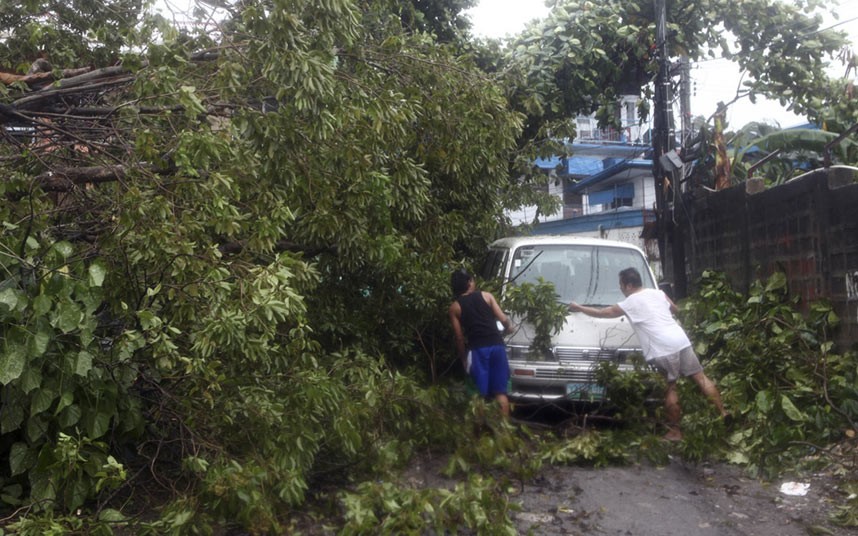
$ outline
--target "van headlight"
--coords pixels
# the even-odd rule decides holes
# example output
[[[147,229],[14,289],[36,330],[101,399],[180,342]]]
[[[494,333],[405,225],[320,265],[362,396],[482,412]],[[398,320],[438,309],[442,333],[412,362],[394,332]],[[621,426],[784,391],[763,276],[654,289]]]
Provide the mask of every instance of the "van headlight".
[[[618,351],[616,360],[618,364],[637,364],[643,362],[643,358],[641,352],[638,350],[626,350],[622,349]]]
[[[530,356],[530,352],[529,347],[521,346],[506,346],[508,360],[513,360],[524,361],[528,360]]]

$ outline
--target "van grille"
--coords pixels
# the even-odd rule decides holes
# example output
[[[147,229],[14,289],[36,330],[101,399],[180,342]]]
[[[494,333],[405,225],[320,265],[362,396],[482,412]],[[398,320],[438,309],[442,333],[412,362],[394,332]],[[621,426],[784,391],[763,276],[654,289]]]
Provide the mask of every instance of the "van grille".
[[[557,381],[562,381],[586,383],[590,383],[594,381],[593,369],[574,369],[552,368],[535,368],[534,378],[540,378],[549,379]]]
[[[593,348],[589,349],[560,347],[556,347],[554,350],[555,357],[562,363],[570,362],[571,363],[592,363],[596,361],[610,361],[616,359],[617,349],[607,349]]]

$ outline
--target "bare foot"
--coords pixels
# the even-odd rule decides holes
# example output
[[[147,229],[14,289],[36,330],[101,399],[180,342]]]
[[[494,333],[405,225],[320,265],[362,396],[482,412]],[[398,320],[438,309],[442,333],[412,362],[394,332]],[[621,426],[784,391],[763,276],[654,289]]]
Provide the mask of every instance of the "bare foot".
[[[662,438],[665,441],[676,442],[682,440],[682,433],[678,430],[672,429],[666,433]]]

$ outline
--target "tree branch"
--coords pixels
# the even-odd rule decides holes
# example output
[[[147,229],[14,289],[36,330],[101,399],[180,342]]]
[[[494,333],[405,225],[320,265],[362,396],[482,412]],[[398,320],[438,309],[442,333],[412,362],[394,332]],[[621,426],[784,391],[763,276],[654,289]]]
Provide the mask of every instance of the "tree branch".
[[[54,90],[40,92],[23,97],[13,102],[12,105],[19,108],[30,106],[40,101],[62,95],[73,94],[77,94],[95,91],[104,87],[124,84],[133,81],[136,77],[133,75],[115,77],[98,83],[81,86],[70,87]]]
[[[0,72],[0,82],[7,86],[21,81],[29,86],[39,83],[49,83],[56,79],[53,72],[43,72],[29,73],[25,75],[19,75],[12,73]],[[84,67],[82,68],[66,69],[61,71],[61,78],[74,77],[90,71],[91,67]]]
[[[70,168],[54,171],[48,171],[37,176],[33,179],[43,191],[64,192],[70,191],[76,186],[89,183],[100,183],[117,181],[125,177],[127,169],[123,166],[94,166],[90,167]]]
[[[290,251],[288,252],[302,253],[306,256],[310,257],[314,257],[322,253],[329,253],[336,254],[338,249],[335,245],[331,246],[310,248],[284,239],[278,241],[275,245],[275,251],[279,252]],[[246,241],[242,240],[221,244],[218,248],[221,252],[227,255],[232,255],[240,253],[246,246]]]

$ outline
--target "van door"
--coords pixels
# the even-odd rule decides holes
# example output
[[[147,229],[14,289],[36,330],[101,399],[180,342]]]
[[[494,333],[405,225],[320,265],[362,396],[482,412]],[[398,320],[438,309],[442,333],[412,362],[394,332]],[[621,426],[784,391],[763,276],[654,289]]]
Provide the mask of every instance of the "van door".
[[[504,277],[506,262],[509,254],[509,250],[505,248],[490,249],[484,261],[479,273],[482,279],[485,281]]]

